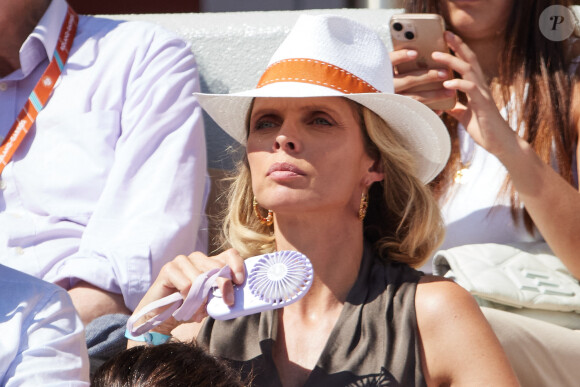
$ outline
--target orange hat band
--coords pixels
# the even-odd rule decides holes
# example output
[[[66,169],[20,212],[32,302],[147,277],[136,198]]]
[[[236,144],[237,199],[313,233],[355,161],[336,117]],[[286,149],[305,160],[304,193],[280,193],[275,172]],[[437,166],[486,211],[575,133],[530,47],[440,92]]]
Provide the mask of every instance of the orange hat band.
[[[317,60],[299,58],[282,60],[273,64],[266,69],[259,82],[257,88],[273,83],[282,82],[298,82],[314,84],[334,89],[346,94],[357,93],[378,93],[379,91],[366,82],[347,71],[341,68],[325,62]]]

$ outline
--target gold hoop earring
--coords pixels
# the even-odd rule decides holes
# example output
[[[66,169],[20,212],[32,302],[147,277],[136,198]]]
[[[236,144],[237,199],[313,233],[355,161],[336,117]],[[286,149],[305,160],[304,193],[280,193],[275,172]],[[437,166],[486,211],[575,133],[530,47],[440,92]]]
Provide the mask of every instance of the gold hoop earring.
[[[262,224],[266,224],[264,225],[271,226],[273,223],[273,211],[269,210],[266,218],[262,217],[262,216],[258,207],[258,203],[254,197],[253,202],[253,206],[254,212],[257,218],[260,222]]]
[[[362,197],[361,195],[361,200],[358,214],[359,220],[363,221],[365,217],[367,212],[368,206],[368,200],[369,198],[368,193],[363,192]]]

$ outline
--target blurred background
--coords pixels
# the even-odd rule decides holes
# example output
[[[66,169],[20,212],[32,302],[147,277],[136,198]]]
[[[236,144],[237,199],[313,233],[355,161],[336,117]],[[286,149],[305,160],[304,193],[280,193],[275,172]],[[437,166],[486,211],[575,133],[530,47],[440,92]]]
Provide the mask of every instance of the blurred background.
[[[122,14],[145,13],[175,13],[253,11],[289,10],[348,8],[401,8],[403,0],[161,0],[101,0],[97,1],[83,0],[68,0],[69,4],[80,14]]]

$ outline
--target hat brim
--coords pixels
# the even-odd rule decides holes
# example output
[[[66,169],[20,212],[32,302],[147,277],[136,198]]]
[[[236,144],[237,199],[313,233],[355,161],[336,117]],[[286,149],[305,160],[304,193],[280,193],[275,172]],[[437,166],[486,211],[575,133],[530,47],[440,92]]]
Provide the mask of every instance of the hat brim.
[[[427,183],[437,176],[447,162],[450,152],[450,140],[446,127],[437,115],[422,103],[407,97],[395,94],[384,93],[345,94],[325,87],[302,83],[284,82],[284,89],[266,86],[262,88],[231,94],[214,94],[194,93],[203,108],[209,115],[224,131],[241,144],[245,146],[247,133],[246,122],[247,114],[253,99],[257,97],[284,98],[293,97],[297,98],[318,97],[342,97],[350,99],[370,109],[383,119],[405,142],[404,146],[412,153],[416,162],[416,173],[422,182]]]

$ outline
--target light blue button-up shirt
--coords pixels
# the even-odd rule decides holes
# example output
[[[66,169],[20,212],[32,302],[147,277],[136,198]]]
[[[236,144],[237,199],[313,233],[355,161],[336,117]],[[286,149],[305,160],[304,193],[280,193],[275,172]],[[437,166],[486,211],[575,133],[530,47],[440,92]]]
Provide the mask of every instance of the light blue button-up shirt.
[[[191,93],[199,90],[197,66],[188,45],[175,35],[157,26],[139,22],[124,22],[81,16],[69,59],[51,97],[32,129],[0,177],[0,263],[69,289],[81,279],[107,291],[122,293],[128,308],[134,309],[164,263],[178,255],[206,249],[204,206],[208,191],[204,131],[200,107]],[[65,0],[53,0],[39,24],[23,45],[20,52],[21,68],[0,80],[0,136],[5,136],[52,56],[67,9]]]
[[[27,385],[32,386],[89,386],[89,364],[83,326],[66,291],[62,288],[0,265],[0,385],[8,387]]]

